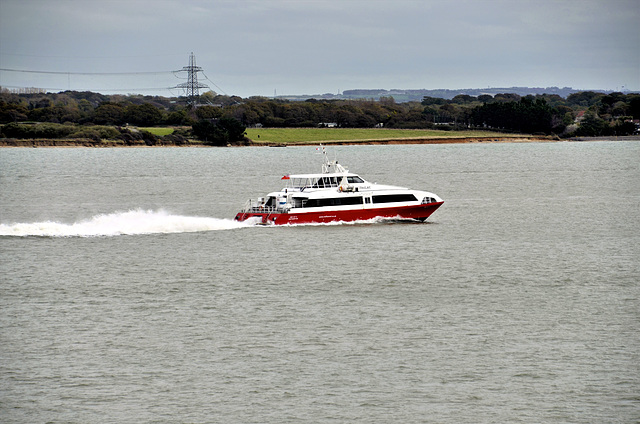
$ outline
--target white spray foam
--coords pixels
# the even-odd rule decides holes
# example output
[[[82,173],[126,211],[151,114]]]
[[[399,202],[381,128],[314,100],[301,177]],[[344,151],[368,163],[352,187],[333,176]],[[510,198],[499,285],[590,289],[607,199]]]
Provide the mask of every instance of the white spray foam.
[[[172,215],[164,211],[138,210],[123,212],[117,212],[109,214],[102,214],[95,216],[90,219],[70,224],[49,221],[30,223],[0,224],[0,236],[31,236],[54,237],[85,237],[131,235],[181,233],[235,229],[252,226],[252,223],[244,223],[229,219]]]

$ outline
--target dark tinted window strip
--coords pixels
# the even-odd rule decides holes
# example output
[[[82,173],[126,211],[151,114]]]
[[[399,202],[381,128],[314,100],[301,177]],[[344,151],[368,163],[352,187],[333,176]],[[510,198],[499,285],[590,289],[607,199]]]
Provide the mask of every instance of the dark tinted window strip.
[[[373,203],[381,203],[402,202],[417,201],[417,198],[412,194],[393,194],[389,195],[373,195]]]
[[[304,205],[304,207],[323,207],[334,206],[353,205],[362,204],[363,202],[362,197],[346,197],[342,198],[337,198],[315,199],[309,199]]]

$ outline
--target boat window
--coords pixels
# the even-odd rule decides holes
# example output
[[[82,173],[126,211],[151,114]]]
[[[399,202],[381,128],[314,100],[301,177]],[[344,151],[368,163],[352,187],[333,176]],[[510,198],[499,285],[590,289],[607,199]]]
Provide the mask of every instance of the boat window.
[[[313,181],[312,188],[323,188],[336,187],[340,184],[340,180],[336,177],[320,177]]]
[[[363,198],[360,196],[353,196],[355,197],[332,198],[313,199],[309,199],[303,207],[325,207],[334,206],[355,205],[363,203]]]
[[[292,199],[294,208],[298,208],[305,207],[305,203],[306,205],[307,198],[299,197],[293,197]]]
[[[359,176],[348,176],[347,178],[347,182],[351,184],[356,183],[364,183],[364,179],[363,181]]]
[[[266,203],[265,202],[265,207],[274,207],[276,206],[276,202],[275,197],[269,197]]]
[[[373,203],[383,203],[402,202],[417,201],[417,198],[413,194],[407,193],[402,194],[378,195],[373,195]]]
[[[296,188],[300,188],[304,187],[306,183],[306,179],[302,178],[294,178],[292,184],[293,187]]]

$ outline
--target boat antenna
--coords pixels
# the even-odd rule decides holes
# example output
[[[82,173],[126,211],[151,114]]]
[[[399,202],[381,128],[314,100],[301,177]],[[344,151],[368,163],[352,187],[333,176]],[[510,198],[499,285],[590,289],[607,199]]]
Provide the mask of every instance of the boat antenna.
[[[338,163],[337,158],[337,154],[335,154],[335,158],[332,162],[328,159],[328,155],[325,147],[320,143],[320,147],[316,148],[316,151],[321,151],[323,158],[322,173],[335,173],[348,172],[348,170],[343,167]]]

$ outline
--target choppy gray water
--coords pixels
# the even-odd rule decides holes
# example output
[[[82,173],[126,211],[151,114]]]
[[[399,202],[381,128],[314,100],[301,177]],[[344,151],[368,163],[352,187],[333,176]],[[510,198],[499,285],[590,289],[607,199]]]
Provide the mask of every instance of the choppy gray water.
[[[383,146],[342,146],[331,149],[342,163],[369,180],[434,191],[446,202],[425,224],[383,223],[280,227],[240,225],[231,220],[246,198],[279,188],[281,174],[320,170],[320,158],[313,147],[214,149],[0,149],[0,421],[9,423],[70,422],[345,423],[631,423],[640,420],[640,142],[597,142],[585,143]]]

